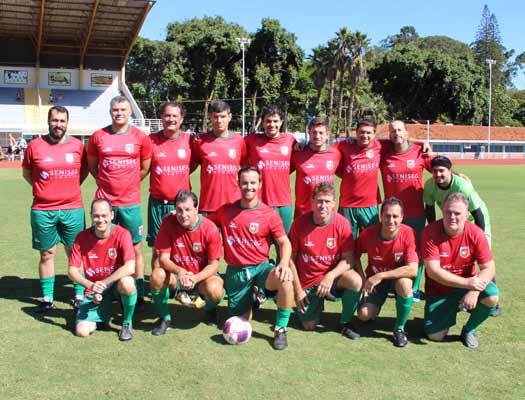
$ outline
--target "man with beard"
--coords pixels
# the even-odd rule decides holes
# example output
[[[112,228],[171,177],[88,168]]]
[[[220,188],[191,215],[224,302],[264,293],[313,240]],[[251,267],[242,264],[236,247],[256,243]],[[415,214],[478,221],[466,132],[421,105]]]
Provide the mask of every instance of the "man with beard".
[[[32,247],[40,252],[39,271],[42,299],[36,310],[37,314],[50,311],[53,307],[54,295],[55,269],[54,261],[58,243],[62,242],[69,257],[76,235],[85,228],[84,211],[80,187],[87,175],[87,168],[84,147],[81,141],[67,134],[68,120],[69,116],[67,108],[56,106],[51,108],[48,113],[48,122],[49,130],[48,134],[30,141],[23,163],[23,177],[33,188],[33,203],[31,209]],[[83,287],[75,284],[75,295],[74,304],[77,308],[83,300]]]

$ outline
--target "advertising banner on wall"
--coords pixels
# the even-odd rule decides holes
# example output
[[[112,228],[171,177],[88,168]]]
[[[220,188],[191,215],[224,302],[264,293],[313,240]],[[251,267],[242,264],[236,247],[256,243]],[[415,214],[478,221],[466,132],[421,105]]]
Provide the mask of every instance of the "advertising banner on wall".
[[[112,73],[102,73],[96,72],[98,73],[91,73],[91,87],[109,86],[111,85],[113,81],[113,77]]]
[[[28,71],[24,70],[4,70],[4,83],[6,84],[23,85],[27,85],[28,83]]]
[[[69,72],[60,72],[56,71],[54,72],[49,72],[48,75],[48,85],[53,86],[71,86],[71,73]]]

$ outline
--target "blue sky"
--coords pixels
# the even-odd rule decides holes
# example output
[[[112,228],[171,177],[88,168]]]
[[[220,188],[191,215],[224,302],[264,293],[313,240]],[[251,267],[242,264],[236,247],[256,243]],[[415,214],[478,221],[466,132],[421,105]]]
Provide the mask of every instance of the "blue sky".
[[[359,30],[365,33],[372,39],[372,43],[376,44],[389,35],[397,33],[402,26],[413,25],[421,36],[445,35],[469,44],[474,40],[484,4],[488,5],[497,18],[503,43],[507,49],[514,49],[517,55],[525,50],[525,0],[458,0],[426,1],[404,0],[392,1],[378,0],[374,1],[324,0],[287,1],[237,0],[222,1],[218,0],[158,0],[152,9],[139,35],[152,39],[164,40],[166,35],[166,27],[169,22],[180,22],[194,17],[213,16],[222,16],[226,21],[238,23],[250,32],[255,32],[260,26],[261,19],[268,17],[279,19],[283,27],[297,36],[297,41],[307,55],[313,47],[328,42],[341,27],[346,26],[352,31]],[[521,89],[525,89],[525,72],[521,72],[515,80],[515,85]]]

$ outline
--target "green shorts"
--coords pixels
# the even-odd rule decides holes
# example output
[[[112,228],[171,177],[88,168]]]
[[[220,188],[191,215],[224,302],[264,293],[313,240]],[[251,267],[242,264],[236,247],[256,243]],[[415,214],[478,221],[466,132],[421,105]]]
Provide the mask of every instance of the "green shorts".
[[[293,218],[293,207],[291,206],[274,206],[273,209],[277,211],[284,225],[285,231],[288,234],[290,230]]]
[[[150,194],[148,201],[148,224],[147,239],[147,243],[149,247],[153,247],[160,228],[161,223],[164,216],[175,210],[175,204],[172,202],[168,202],[160,200],[155,199]]]
[[[426,217],[424,216],[419,216],[421,217],[404,218],[402,222],[406,225],[410,226],[414,231],[416,238],[417,243],[419,243],[421,236],[422,230],[424,229],[426,222]]]
[[[139,203],[139,205],[129,206],[125,206],[113,207],[114,213],[114,218],[112,222],[121,226],[128,230],[131,233],[133,244],[136,244],[144,240],[143,224],[142,215],[142,207]]]
[[[379,223],[379,215],[378,206],[364,207],[354,207],[356,208],[340,207],[338,212],[346,218],[350,223],[354,240],[358,237],[359,233],[367,227],[374,225]]]
[[[300,321],[305,322],[312,321],[320,319],[321,315],[324,310],[324,305],[325,299],[317,296],[316,293],[318,286],[316,285],[309,288],[305,290],[309,302],[306,306],[306,310],[305,313],[297,312],[298,317]],[[330,291],[331,294],[338,299],[342,297],[343,289],[337,289],[337,279],[333,284]]]
[[[266,261],[257,265],[240,267],[236,266],[228,266],[226,272],[224,281],[225,283],[225,289],[228,296],[228,310],[230,315],[241,315],[247,312],[251,309],[253,302],[253,286],[257,286],[260,290],[264,290],[267,278],[270,272],[275,266],[272,262]]]
[[[85,217],[83,207],[78,209],[60,210],[31,210],[30,216],[32,232],[32,248],[41,251],[49,250],[58,243],[62,243],[67,247],[71,248],[78,233],[85,229]]]
[[[364,299],[363,303],[367,303],[374,304],[378,309],[378,315],[380,311],[387,298],[389,293],[393,293],[397,298],[397,294],[395,290],[395,279],[389,280],[384,280],[376,286],[374,292],[369,295]]]
[[[111,316],[112,302],[120,298],[120,295],[117,289],[117,285],[115,283],[104,292],[102,301],[98,304],[93,303],[94,292],[85,297],[77,312],[76,321],[77,323],[85,321],[94,322],[103,322],[108,323]]]
[[[457,288],[441,296],[427,296],[426,300],[424,318],[424,330],[426,334],[431,334],[447,330],[448,329],[456,324],[456,317],[459,310],[459,303],[461,298],[467,293],[467,289],[463,289]],[[492,296],[499,296],[499,290],[493,282],[490,282],[487,286],[484,291],[480,293],[479,299],[481,299]]]

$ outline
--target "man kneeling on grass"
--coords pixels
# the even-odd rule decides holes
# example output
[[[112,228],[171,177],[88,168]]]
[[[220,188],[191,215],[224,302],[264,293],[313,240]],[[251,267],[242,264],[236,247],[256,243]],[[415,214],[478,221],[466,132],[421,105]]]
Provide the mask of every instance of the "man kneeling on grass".
[[[112,301],[120,295],[123,311],[123,317],[122,328],[119,333],[119,340],[124,341],[131,340],[133,336],[131,328],[133,315],[137,299],[137,292],[133,276],[135,269],[135,254],[131,237],[129,231],[117,225],[111,224],[114,216],[112,205],[105,199],[97,199],[92,202],[91,211],[92,227],[81,232],[77,236],[74,243],[69,261],[69,276],[71,280],[85,287],[85,297],[77,312],[75,334],[82,337],[89,336],[97,327],[97,323],[102,323],[106,328],[109,322]]]

